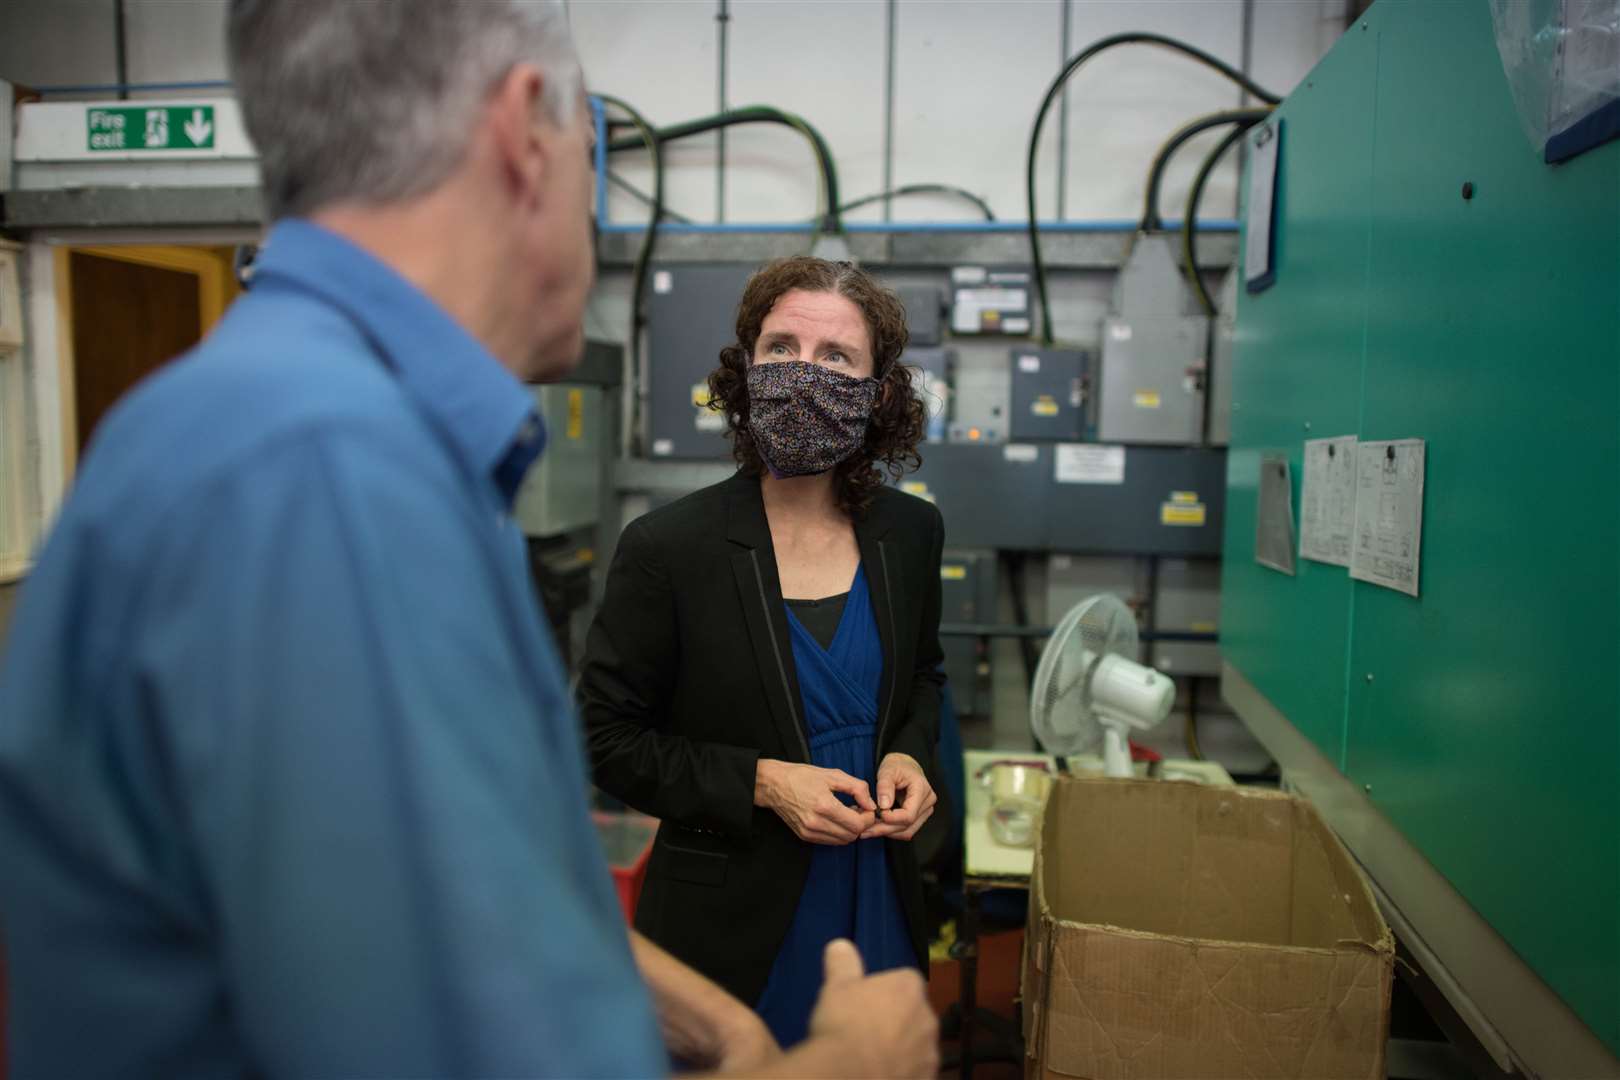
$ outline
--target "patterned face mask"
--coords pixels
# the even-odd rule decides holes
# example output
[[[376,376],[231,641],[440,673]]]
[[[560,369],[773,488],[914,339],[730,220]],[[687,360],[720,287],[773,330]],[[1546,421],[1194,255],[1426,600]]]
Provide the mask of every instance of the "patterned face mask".
[[[828,471],[861,448],[879,389],[878,379],[845,376],[814,363],[796,360],[755,363],[748,368],[749,429],[768,468],[778,477],[810,475]]]

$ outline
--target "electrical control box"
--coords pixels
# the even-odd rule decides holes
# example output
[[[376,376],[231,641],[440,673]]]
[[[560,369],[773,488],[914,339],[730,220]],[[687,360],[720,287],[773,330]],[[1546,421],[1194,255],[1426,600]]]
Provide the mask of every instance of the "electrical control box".
[[[1052,465],[1051,447],[1034,444],[979,445],[949,442],[922,447],[922,468],[901,480],[900,489],[934,502],[943,516],[946,544],[956,547],[1032,550],[1044,547]]]
[[[1048,625],[1054,625],[1076,605],[1095,595],[1107,593],[1116,596],[1134,611],[1139,610],[1145,599],[1147,586],[1146,560],[1128,556],[1083,556],[1064,553],[1055,553],[1048,556],[1046,562],[1045,620]],[[1131,657],[1140,662],[1142,656]]]
[[[904,285],[893,288],[905,309],[909,346],[939,346],[943,337],[943,325],[944,307],[941,289],[935,285]]]
[[[959,342],[956,349],[951,384],[953,390],[947,434],[950,442],[999,444],[1007,441],[1010,410],[1011,381],[1004,349],[975,342]]]
[[[1203,440],[1205,320],[1193,315],[1128,318],[1112,317],[1104,322],[1102,372],[1098,408],[1097,436],[1101,441],[1143,444],[1196,445]]]
[[[1190,556],[1219,554],[1222,545],[1226,480],[1226,451],[1216,449],[1094,444],[1056,444],[1047,477],[1044,545],[1053,550],[1080,553],[1131,553]]]
[[[996,556],[993,551],[979,550],[945,549],[941,563],[941,623],[992,623],[996,622],[997,578]],[[989,657],[980,640],[972,636],[941,636],[946,672],[958,714],[973,716],[989,715],[990,710]]]
[[[1217,297],[1217,314],[1212,325],[1210,359],[1208,378],[1209,391],[1207,441],[1212,446],[1227,446],[1230,441],[1231,427],[1233,371],[1235,353],[1237,286],[1240,269],[1235,267],[1226,277]]]
[[[1196,633],[1218,633],[1221,571],[1219,559],[1166,559],[1159,562],[1156,596],[1154,600],[1154,623],[1157,630]],[[1149,646],[1150,664],[1169,675],[1215,676],[1220,674],[1220,650],[1216,643],[1154,642]]]
[[[951,275],[951,331],[959,335],[1029,336],[1031,330],[1031,272],[1026,268],[995,267],[980,265],[964,265],[953,268]]]
[[[900,489],[935,502],[944,518],[947,543],[954,546],[1099,554],[1152,554],[1178,556],[1215,556],[1221,550],[1226,478],[1225,451],[1201,448],[1138,447],[1020,442],[992,445],[949,442],[922,447],[923,467],[899,482]]]
[[[1039,440],[1078,441],[1088,435],[1085,404],[1090,364],[1089,354],[1082,351],[1018,347],[1011,350],[1009,364],[1011,386],[1009,435],[1012,440]]]
[[[950,416],[951,398],[950,383],[953,365],[953,353],[945,348],[909,348],[902,354],[901,363],[914,368],[913,379],[914,390],[923,402],[926,413],[925,426],[925,440],[936,443],[945,441]]]
[[[1106,442],[1149,444],[1197,445],[1203,442],[1208,319],[1196,313],[1191,289],[1183,279],[1167,234],[1138,235],[1116,282],[1110,314],[1104,321],[1097,412],[1097,439]]]
[[[532,537],[552,537],[595,524],[599,518],[603,457],[608,451],[604,436],[606,425],[604,390],[596,387],[554,384],[529,387],[547,431],[546,448],[526,475],[515,502],[514,515],[523,532]]]
[[[734,341],[736,313],[745,285],[756,267],[752,264],[656,264],[650,269],[644,371],[647,413],[645,427],[647,456],[656,459],[725,459],[731,455],[722,414],[706,409],[708,375],[718,366],[720,350]]]

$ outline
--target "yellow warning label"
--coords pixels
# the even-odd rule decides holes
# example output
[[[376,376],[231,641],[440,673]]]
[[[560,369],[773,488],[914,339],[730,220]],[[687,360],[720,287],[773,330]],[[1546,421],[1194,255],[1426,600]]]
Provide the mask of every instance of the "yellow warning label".
[[[1161,524],[1168,526],[1203,526],[1206,522],[1206,507],[1201,504],[1179,504],[1168,502],[1161,505]]]
[[[581,439],[583,427],[583,391],[579,389],[568,390],[567,409],[566,438],[573,440]]]
[[[698,408],[706,408],[711,400],[707,382],[699,382],[692,385],[692,404]]]
[[[908,494],[921,498],[932,503],[935,502],[935,498],[929,490],[926,483],[919,481],[908,481],[900,483],[900,489]]]
[[[1197,492],[1188,492],[1176,491],[1171,493],[1171,502],[1185,505],[1196,504],[1200,501]]]
[[[1044,417],[1055,417],[1060,413],[1060,409],[1057,401],[1051,395],[1040,395],[1032,404],[1031,408],[1034,415]]]
[[[1157,391],[1147,390],[1138,390],[1133,397],[1134,404],[1137,408],[1150,409],[1157,409],[1161,407],[1161,397]]]
[[[1198,633],[1216,633],[1218,630],[1217,623],[1210,621],[1194,621],[1189,624],[1188,628],[1191,632]]]
[[[941,578],[945,580],[964,580],[966,577],[966,567],[962,565],[941,565]]]

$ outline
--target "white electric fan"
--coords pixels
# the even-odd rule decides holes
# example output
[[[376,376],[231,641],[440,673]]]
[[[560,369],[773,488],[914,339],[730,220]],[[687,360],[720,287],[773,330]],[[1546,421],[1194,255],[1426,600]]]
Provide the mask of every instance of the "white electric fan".
[[[1050,638],[1037,667],[1030,701],[1031,727],[1046,752],[1064,756],[1091,752],[1101,740],[1106,776],[1133,777],[1128,741],[1129,731],[1151,729],[1168,715],[1175,697],[1173,680],[1133,659],[1138,655],[1138,634],[1135,616],[1118,597],[1101,593],[1079,603],[1064,616]]]

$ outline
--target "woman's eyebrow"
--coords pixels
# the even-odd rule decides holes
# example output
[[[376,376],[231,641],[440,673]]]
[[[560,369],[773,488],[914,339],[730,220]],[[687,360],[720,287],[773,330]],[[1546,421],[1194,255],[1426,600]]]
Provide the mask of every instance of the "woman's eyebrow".
[[[865,355],[860,348],[835,341],[823,342],[821,353],[838,352],[852,357]]]

